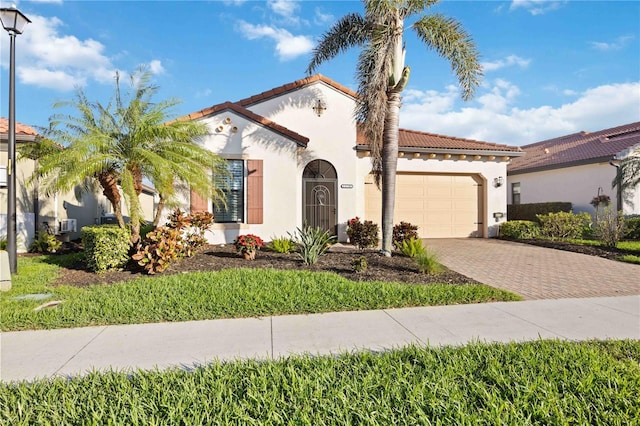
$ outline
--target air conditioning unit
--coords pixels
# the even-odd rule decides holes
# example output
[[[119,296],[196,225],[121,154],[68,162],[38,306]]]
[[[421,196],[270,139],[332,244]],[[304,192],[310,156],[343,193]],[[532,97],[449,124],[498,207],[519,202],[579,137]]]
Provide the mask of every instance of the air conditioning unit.
[[[116,224],[118,223],[116,217],[112,215],[113,216],[104,216],[100,217],[100,223],[101,225],[106,224]]]
[[[64,219],[59,222],[59,232],[61,233],[76,232],[77,224],[77,220],[75,219]]]

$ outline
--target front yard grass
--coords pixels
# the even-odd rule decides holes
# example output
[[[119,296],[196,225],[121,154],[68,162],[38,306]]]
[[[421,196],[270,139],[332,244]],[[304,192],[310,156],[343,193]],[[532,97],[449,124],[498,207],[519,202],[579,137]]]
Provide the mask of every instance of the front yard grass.
[[[321,357],[301,356],[278,360],[215,363],[188,371],[183,370],[92,373],[84,377],[49,379],[34,383],[0,384],[0,423],[10,425],[53,424],[111,424],[115,425],[180,424],[340,425],[351,424],[383,425],[418,424],[465,425],[478,424],[556,425],[571,424],[632,425],[640,420],[640,341],[623,340],[579,342],[545,341],[503,344],[472,344],[461,347],[425,348],[416,346],[380,353],[363,352]]]
[[[47,256],[19,258],[19,273],[14,276],[13,290],[0,295],[1,327],[3,331],[31,329],[45,329],[101,325],[197,320],[327,312],[336,311],[380,309],[419,306],[520,300],[520,296],[484,285],[415,285],[381,282],[353,282],[336,274],[305,271],[288,271],[269,269],[229,269],[217,272],[198,272],[137,279],[117,284],[80,287],[50,285],[57,276],[59,266],[49,263]],[[15,300],[16,296],[35,293],[52,294],[45,300]],[[64,301],[55,307],[34,311],[39,304],[56,300]],[[67,258],[56,256],[56,263],[73,261],[73,257]]]

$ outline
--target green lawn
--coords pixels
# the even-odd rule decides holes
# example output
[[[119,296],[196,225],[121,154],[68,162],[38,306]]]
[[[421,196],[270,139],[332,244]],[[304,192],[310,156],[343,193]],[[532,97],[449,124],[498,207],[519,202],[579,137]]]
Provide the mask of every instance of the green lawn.
[[[13,425],[52,424],[174,425],[228,424],[235,425],[347,425],[351,424],[388,425],[436,424],[443,425],[570,425],[637,425],[640,418],[640,341],[575,342],[537,341],[528,343],[496,344],[472,344],[461,347],[431,348],[412,347],[380,353],[365,352],[321,357],[294,357],[273,361],[245,361],[229,363],[215,363],[190,371],[176,369],[163,372],[93,373],[82,378],[59,378],[28,383],[0,384],[0,424]]]
[[[631,263],[640,264],[640,241],[622,241],[617,244],[616,248],[632,252],[631,254],[625,254],[617,259],[624,262]],[[571,239],[566,240],[573,243],[593,246],[602,246],[605,245],[601,242],[596,240],[576,239]]]
[[[139,279],[112,285],[93,286],[84,288],[65,286],[54,287],[50,285],[56,277],[60,267],[51,263],[52,259],[46,256],[19,258],[19,273],[14,278],[13,290],[0,295],[1,330],[45,329],[96,325],[180,321],[355,310],[360,310],[497,301],[520,300],[520,296],[484,285],[451,285],[445,284],[424,286],[377,282],[352,282],[336,274],[293,271],[245,269],[230,269],[218,272],[200,272]],[[45,301],[15,300],[15,296],[33,293],[50,293],[51,297]],[[58,307],[34,311],[35,306],[51,300],[64,300]],[[73,259],[57,256],[54,261],[70,263]]]

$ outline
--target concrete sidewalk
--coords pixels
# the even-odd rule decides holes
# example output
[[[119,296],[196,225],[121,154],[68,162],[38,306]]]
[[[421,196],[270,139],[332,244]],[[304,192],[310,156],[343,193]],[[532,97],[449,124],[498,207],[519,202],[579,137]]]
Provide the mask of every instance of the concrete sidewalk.
[[[78,375],[93,369],[125,370],[162,368],[177,366],[188,369],[213,360],[230,360],[248,358],[268,359],[303,353],[326,354],[360,349],[381,350],[411,344],[440,346],[465,344],[473,340],[506,342],[545,339],[561,339],[576,340],[618,338],[640,339],[640,296],[604,298],[543,300],[366,311],[256,318],[94,327],[40,331],[5,332],[0,335],[0,379],[5,382],[46,377]]]

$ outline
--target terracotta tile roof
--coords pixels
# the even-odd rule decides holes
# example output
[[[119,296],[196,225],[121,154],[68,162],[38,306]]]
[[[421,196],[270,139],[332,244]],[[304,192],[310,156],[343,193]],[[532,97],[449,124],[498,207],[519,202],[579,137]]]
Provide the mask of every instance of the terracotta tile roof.
[[[310,139],[295,132],[247,109],[237,103],[233,103],[228,101],[196,112],[191,113],[178,119],[179,120],[191,120],[209,116],[226,110],[230,110],[253,121],[263,125],[280,134],[294,141],[299,145],[306,147]]]
[[[21,136],[30,136],[35,137],[39,135],[36,130],[29,126],[21,123],[16,122],[15,127],[16,137]],[[8,135],[8,130],[9,124],[8,119],[4,117],[0,117],[0,134],[4,135]],[[7,139],[4,136],[3,139]]]
[[[508,166],[508,174],[514,174],[586,164],[608,161],[618,154],[626,150],[640,145],[640,122],[632,123],[595,132],[581,132],[539,142],[522,147],[526,154],[522,157],[513,160]]]
[[[400,148],[428,149],[460,151],[486,151],[512,153],[520,153],[523,151],[518,147],[467,139],[405,129],[400,129],[399,134],[399,144]],[[367,145],[362,132],[358,132],[357,139],[358,146],[364,147]]]
[[[253,96],[241,100],[237,102],[238,104],[246,107],[272,98],[288,92],[296,90],[319,81],[321,81],[338,90],[352,97],[357,97],[357,93],[346,87],[320,74],[316,74],[269,90]]]

